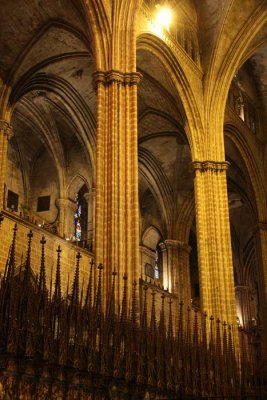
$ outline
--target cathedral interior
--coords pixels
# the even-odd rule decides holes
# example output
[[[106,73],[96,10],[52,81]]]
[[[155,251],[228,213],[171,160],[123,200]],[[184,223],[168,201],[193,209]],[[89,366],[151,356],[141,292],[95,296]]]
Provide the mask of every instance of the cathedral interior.
[[[251,365],[259,364],[263,373],[267,357],[267,178],[267,5],[266,0],[12,0],[0,0],[0,201],[1,205],[0,248],[0,332],[5,341],[0,339],[0,399],[124,399],[233,398],[242,398],[242,387],[246,386],[251,398],[267,398],[266,375],[241,374]],[[56,347],[55,326],[64,337],[64,314],[70,324],[75,320],[75,335],[68,334],[60,346],[74,352],[72,369],[82,371],[81,352],[79,331],[87,330],[83,311],[87,302],[91,304],[88,320],[96,342],[87,345],[94,353],[89,384],[73,373],[71,386],[62,371],[57,373],[56,386],[46,367],[34,377],[34,349],[38,347],[33,339],[37,330],[25,328],[31,314],[37,315],[30,326],[39,326],[41,311],[33,303],[43,304],[42,313],[55,322],[49,340]],[[208,318],[207,335],[211,335],[203,349],[203,323],[188,322],[187,309]],[[215,364],[234,372],[235,378],[219,377],[220,368],[203,367],[200,355],[202,350]],[[152,346],[141,347],[132,333],[136,329],[139,342],[147,343],[147,335],[155,340],[156,372],[151,370]],[[18,332],[26,339],[21,346],[15,339],[16,324],[12,320],[20,321]],[[172,348],[175,339],[180,350],[185,342],[185,352],[180,358]],[[61,367],[72,357],[58,354]],[[17,358],[23,359],[23,368],[17,366]],[[166,334],[166,343],[161,343],[159,337]],[[100,332],[106,330],[110,335],[108,339]],[[179,335],[187,324],[187,334]],[[231,331],[226,341],[226,325]],[[226,351],[221,355],[212,347]],[[138,365],[135,372],[132,358]],[[191,359],[189,367],[184,359]]]

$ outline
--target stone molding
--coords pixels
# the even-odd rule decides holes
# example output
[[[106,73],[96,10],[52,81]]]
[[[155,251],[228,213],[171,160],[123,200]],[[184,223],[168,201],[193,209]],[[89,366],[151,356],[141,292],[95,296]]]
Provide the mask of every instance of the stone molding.
[[[218,172],[227,171],[227,170],[230,165],[231,164],[227,161],[214,161],[208,160],[206,161],[196,161],[192,162],[193,169],[196,171],[196,170],[200,170],[202,172],[209,170],[214,172]]]
[[[131,86],[133,85],[137,85],[141,82],[142,74],[138,72],[133,72],[125,73],[121,71],[117,70],[110,70],[108,71],[96,71],[93,76],[94,76],[94,80],[96,85],[100,83],[104,85],[108,85],[114,82],[118,83],[119,84]]]
[[[94,188],[90,188],[84,195],[85,200],[88,202],[90,199],[95,198],[96,193],[96,189]]]
[[[56,206],[59,208],[69,208],[75,211],[77,207],[75,202],[69,199],[65,198],[60,198],[56,199]]]
[[[186,243],[181,241],[168,239],[164,241],[164,245],[165,244],[167,248],[176,248],[183,251],[187,252],[189,255],[191,251],[191,247]]]
[[[155,251],[153,251],[153,250],[146,247],[147,246],[139,245],[139,249],[141,253],[146,255],[150,257],[155,257]]]
[[[8,141],[14,136],[13,128],[8,122],[4,120],[0,120],[0,132],[1,132],[6,136]]]

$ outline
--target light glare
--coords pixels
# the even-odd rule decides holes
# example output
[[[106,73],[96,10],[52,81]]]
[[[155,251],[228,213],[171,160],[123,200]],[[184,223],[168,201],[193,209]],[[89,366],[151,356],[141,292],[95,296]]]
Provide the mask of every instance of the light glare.
[[[156,17],[156,22],[162,27],[168,30],[172,19],[172,15],[171,10],[167,7],[160,7],[158,10]]]

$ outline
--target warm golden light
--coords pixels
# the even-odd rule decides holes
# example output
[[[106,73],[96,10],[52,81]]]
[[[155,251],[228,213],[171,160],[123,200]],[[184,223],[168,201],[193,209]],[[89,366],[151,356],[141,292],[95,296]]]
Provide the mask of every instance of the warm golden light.
[[[158,7],[158,10],[156,16],[156,23],[161,26],[161,27],[166,29],[169,30],[169,27],[172,20],[172,13],[169,7]]]

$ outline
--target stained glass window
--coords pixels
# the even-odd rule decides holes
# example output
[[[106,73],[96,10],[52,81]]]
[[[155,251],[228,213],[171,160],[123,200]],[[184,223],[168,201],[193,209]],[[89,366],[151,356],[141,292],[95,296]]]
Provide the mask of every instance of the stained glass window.
[[[155,261],[154,274],[154,278],[156,279],[160,279],[161,271],[161,253],[160,248],[161,247],[157,246],[156,251]]]
[[[78,241],[84,240],[86,239],[87,231],[87,220],[88,206],[86,200],[85,201],[84,195],[88,190],[85,184],[83,186],[79,191],[76,196],[75,200],[76,204],[76,210],[74,216],[74,229],[75,227],[74,234],[75,240]]]

